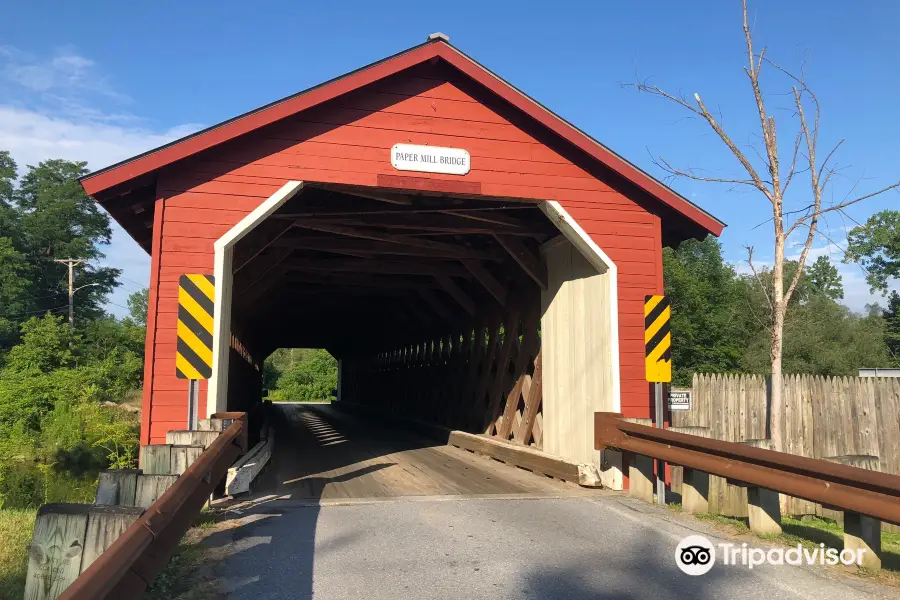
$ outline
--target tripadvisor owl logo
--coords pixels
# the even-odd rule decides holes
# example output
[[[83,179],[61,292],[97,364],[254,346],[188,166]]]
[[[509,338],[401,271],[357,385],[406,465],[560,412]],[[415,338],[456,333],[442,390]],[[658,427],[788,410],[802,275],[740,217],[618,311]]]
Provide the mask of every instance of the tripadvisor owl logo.
[[[753,569],[762,565],[824,565],[833,566],[839,564],[847,566],[863,564],[864,555],[867,549],[843,549],[827,548],[823,543],[816,547],[806,547],[798,543],[796,547],[772,547],[766,548],[752,547],[746,543],[718,543],[720,563],[725,566],[740,566]],[[692,576],[704,575],[711,570],[716,561],[716,551],[711,541],[701,535],[691,535],[681,540],[675,551],[675,563],[681,571]]]
[[[689,575],[696,576],[706,574],[713,566],[715,562],[715,550],[713,544],[705,537],[697,535],[691,535],[681,540],[676,549],[675,554],[675,558],[676,564],[681,571]]]

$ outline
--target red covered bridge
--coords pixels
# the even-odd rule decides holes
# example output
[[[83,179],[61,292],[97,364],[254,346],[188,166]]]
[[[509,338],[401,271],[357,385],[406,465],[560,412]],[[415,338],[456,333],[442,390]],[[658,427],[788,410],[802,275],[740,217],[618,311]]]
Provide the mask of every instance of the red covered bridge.
[[[630,417],[650,417],[652,398],[644,374],[644,295],[662,293],[662,246],[721,232],[723,224],[435,35],[423,44],[85,177],[82,186],[152,255],[141,442],[160,443],[169,429],[183,429],[188,416],[187,381],[175,377],[178,279],[184,272],[216,275],[212,378],[200,386],[200,416],[227,410],[245,410],[261,400],[261,364],[279,347],[323,347],[340,362],[339,400],[528,445],[574,461],[596,463],[592,419],[595,411],[620,411]],[[614,467],[612,484],[620,483],[621,472]]]

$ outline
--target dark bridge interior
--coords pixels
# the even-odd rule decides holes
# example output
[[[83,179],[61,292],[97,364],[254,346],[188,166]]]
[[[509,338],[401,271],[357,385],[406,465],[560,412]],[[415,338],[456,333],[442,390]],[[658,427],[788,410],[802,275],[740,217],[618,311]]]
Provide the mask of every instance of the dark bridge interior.
[[[325,186],[306,187],[236,245],[234,263],[234,321],[242,326],[241,338],[264,356],[279,347],[324,347],[337,356],[382,350],[467,326],[478,313],[499,311],[523,295],[535,295],[539,280],[547,281],[538,256],[538,245],[560,234],[534,203],[478,200],[427,195],[414,196]]]
[[[232,331],[238,343],[230,361],[229,408],[240,409],[259,395],[259,370],[248,367],[280,347],[322,347],[341,360],[341,399],[475,432],[492,433],[505,406],[508,393],[523,375],[531,374],[539,350],[540,290],[547,287],[547,273],[539,254],[539,246],[560,234],[535,203],[428,194],[413,195],[326,185],[307,185],[234,246]],[[535,436],[528,432],[526,443],[540,444],[540,422]],[[234,355],[243,353],[252,358],[249,362]],[[512,439],[515,432],[510,428],[503,436]]]

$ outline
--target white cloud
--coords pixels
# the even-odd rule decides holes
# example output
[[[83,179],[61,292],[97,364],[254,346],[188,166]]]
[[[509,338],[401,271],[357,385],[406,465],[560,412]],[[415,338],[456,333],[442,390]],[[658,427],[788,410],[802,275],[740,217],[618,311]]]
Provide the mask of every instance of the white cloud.
[[[824,245],[811,247],[807,257],[807,266],[811,265],[818,257],[827,256],[836,267],[842,279],[844,291],[844,296],[842,303],[855,312],[863,313],[867,304],[879,303],[883,306],[886,301],[879,293],[871,293],[862,268],[857,264],[852,263],[848,264],[843,263],[847,242],[846,237],[840,238],[834,237]],[[785,257],[790,260],[798,260],[802,250],[802,243],[790,245],[794,251]],[[836,228],[827,231],[836,234],[841,231],[846,236],[846,228]],[[896,285],[891,289],[898,289]]]
[[[51,93],[68,97],[77,96],[81,97],[100,96],[119,102],[126,102],[130,100],[128,96],[114,89],[108,78],[100,70],[94,61],[81,55],[72,47],[58,48],[50,58],[41,58],[12,46],[0,46],[0,58],[4,63],[2,72],[7,82],[17,85],[41,98],[45,94]]]
[[[0,148],[9,149],[20,166],[34,164],[48,158],[61,158],[87,161],[90,169],[98,169],[164,144],[196,130],[197,125],[185,125],[158,132],[147,130],[137,125],[117,124],[105,121],[101,118],[76,120],[63,116],[56,116],[10,105],[0,105]]]
[[[811,247],[807,257],[807,267],[822,255],[828,257],[835,266],[841,276],[844,290],[844,296],[841,302],[855,312],[864,314],[867,304],[877,303],[884,307],[886,300],[880,293],[871,294],[869,286],[865,279],[865,271],[857,264],[846,264],[842,262],[847,242],[846,235],[849,228],[842,227],[826,230],[832,241],[827,241],[822,245],[815,245]],[[785,258],[789,260],[798,260],[805,242],[805,240],[789,240]],[[743,275],[752,275],[752,271],[745,259],[731,263],[737,273]],[[773,260],[761,260],[754,258],[754,265],[757,270],[770,269],[773,264]],[[891,290],[900,290],[900,283],[896,283],[890,286]]]
[[[747,259],[744,258],[738,261],[730,263],[737,273],[741,275],[752,275],[753,272]],[[760,260],[754,253],[753,263],[753,267],[758,272],[772,268],[774,262],[770,260]]]
[[[199,125],[187,124],[158,131],[146,127],[146,120],[121,109],[121,105],[129,102],[128,96],[116,90],[94,62],[70,48],[59,49],[52,57],[42,59],[9,46],[0,46],[0,89],[5,99],[0,106],[0,150],[9,150],[21,169],[53,157],[86,162],[91,170],[102,168],[172,141],[199,129]],[[127,295],[149,284],[149,256],[114,222],[111,244],[103,250],[107,257],[103,264],[122,269],[122,285],[110,297],[109,311],[120,316],[126,315]]]

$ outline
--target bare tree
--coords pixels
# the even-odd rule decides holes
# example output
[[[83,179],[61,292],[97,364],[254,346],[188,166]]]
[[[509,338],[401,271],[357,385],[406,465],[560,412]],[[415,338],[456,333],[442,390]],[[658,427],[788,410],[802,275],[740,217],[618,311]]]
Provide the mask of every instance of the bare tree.
[[[672,177],[727,184],[736,187],[745,186],[758,193],[771,208],[774,233],[774,263],[772,267],[770,285],[761,277],[753,262],[753,246],[746,247],[750,269],[765,294],[770,313],[771,403],[769,426],[770,436],[776,449],[782,450],[783,379],[782,374],[783,330],[789,302],[801,278],[822,217],[831,212],[839,212],[861,201],[900,187],[898,182],[868,194],[854,196],[859,180],[840,202],[823,205],[823,194],[839,170],[832,161],[843,140],[839,141],[819,163],[818,152],[819,124],[821,112],[818,98],[807,85],[802,67],[798,76],[766,58],[766,48],[755,51],[748,19],[747,1],[742,0],[743,26],[748,64],[744,69],[749,81],[758,114],[764,153],[755,153],[764,170],[755,168],[754,163],[723,128],[721,121],[710,112],[700,95],[695,93],[691,102],[685,96],[671,94],[646,81],[633,84],[638,90],[662,97],[681,106],[706,122],[739,162],[746,173],[746,178],[709,177],[700,169],[679,169],[660,156],[654,161]],[[796,128],[788,162],[784,164],[780,157],[775,117],[768,112],[760,84],[760,76],[764,64],[787,78],[791,83],[791,118]],[[808,173],[811,194],[803,207],[786,213],[784,199],[788,188],[796,175]],[[785,288],[785,250],[789,236],[798,230],[806,233],[798,262],[798,267]]]

